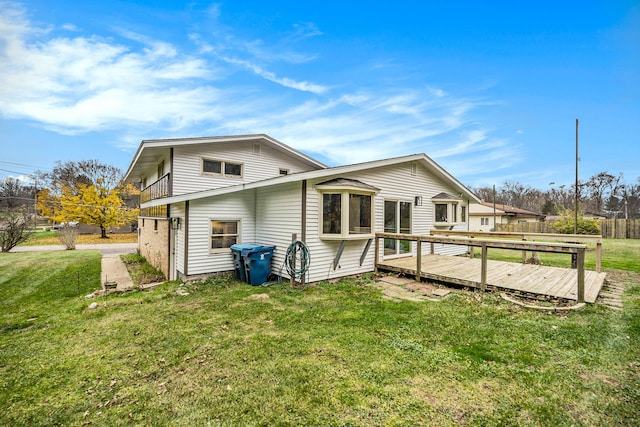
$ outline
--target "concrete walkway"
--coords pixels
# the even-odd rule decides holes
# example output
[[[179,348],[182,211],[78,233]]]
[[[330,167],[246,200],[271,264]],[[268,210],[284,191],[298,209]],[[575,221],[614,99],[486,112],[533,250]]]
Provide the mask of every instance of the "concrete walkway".
[[[116,283],[116,290],[126,290],[132,288],[134,285],[126,267],[122,261],[119,254],[108,254],[102,256],[101,267],[101,282],[104,288],[106,283]]]

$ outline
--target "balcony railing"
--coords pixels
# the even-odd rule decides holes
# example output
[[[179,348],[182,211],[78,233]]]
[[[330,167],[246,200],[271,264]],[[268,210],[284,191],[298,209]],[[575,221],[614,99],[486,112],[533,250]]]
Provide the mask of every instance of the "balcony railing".
[[[141,192],[140,197],[140,203],[144,203],[153,200],[170,196],[171,189],[170,188],[170,174],[168,173],[155,182],[148,186]]]

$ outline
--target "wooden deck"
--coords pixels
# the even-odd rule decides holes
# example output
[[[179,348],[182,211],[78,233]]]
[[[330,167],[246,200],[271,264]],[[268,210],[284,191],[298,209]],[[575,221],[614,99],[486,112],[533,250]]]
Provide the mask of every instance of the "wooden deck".
[[[577,301],[577,287],[578,275],[575,269],[553,267],[487,260],[486,289],[514,292],[525,295],[548,296],[565,300]],[[481,260],[457,256],[431,255],[422,255],[420,276],[428,280],[434,280],[446,283],[476,288],[481,288]],[[400,258],[383,260],[378,263],[378,270],[391,271],[416,276],[416,257],[404,257]],[[585,302],[594,303],[604,283],[605,273],[585,270],[585,289],[584,296]]]

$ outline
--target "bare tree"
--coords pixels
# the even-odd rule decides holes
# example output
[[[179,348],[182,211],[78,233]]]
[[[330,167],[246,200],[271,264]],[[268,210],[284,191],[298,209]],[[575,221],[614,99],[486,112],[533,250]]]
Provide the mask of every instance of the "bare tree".
[[[32,220],[30,215],[25,211],[20,212],[10,212],[0,220],[0,252],[8,252],[20,243],[28,239],[28,238],[32,233]]]
[[[592,176],[585,184],[586,191],[593,203],[593,209],[598,213],[602,212],[605,196],[616,196],[616,193],[619,191],[623,175],[615,176],[606,172],[601,172]]]
[[[26,189],[22,184],[20,180],[12,177],[6,177],[0,181],[0,205],[7,207],[8,210],[12,210],[17,207],[25,204],[25,199]]]

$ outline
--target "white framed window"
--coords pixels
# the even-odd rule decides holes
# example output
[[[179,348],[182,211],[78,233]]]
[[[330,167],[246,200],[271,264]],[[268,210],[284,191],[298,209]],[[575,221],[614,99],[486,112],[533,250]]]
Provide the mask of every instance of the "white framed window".
[[[227,252],[232,245],[240,242],[240,220],[216,219],[210,219],[210,253]]]
[[[434,222],[436,226],[450,226],[458,223],[458,214],[459,210],[458,208],[462,200],[445,193],[442,193],[431,199],[434,206]],[[466,215],[465,211],[464,215]]]
[[[369,193],[355,193],[347,191],[322,193],[321,232],[321,238],[368,238],[373,235],[373,195]]]
[[[201,173],[204,175],[218,175],[228,177],[242,177],[244,168],[242,163],[231,162],[213,159],[202,158],[201,165]]]
[[[380,190],[356,180],[338,178],[315,186],[320,193],[321,208],[319,221],[320,235],[321,239],[370,239],[374,233],[374,196]]]
[[[464,223],[467,222],[467,207],[465,206],[461,206],[461,213],[460,222]]]

